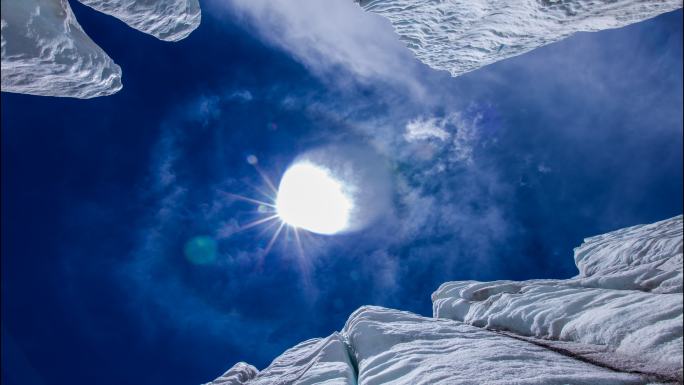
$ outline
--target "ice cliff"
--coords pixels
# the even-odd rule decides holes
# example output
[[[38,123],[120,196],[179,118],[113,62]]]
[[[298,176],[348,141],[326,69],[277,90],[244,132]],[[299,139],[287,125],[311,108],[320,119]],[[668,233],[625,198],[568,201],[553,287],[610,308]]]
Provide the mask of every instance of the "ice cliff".
[[[460,0],[356,0],[364,9],[385,17],[390,21],[399,36],[421,61],[434,68],[449,71],[454,77],[495,62],[524,53],[539,47],[564,39],[577,32],[601,30],[620,27],[650,18],[682,7],[682,0]]]
[[[121,69],[83,30],[76,19],[67,0],[1,0],[1,49],[2,91],[47,96],[59,96],[81,98],[89,98],[113,94],[121,89]],[[200,24],[200,9],[197,0],[162,0],[158,1],[136,0],[81,0],[83,4],[118,18],[132,27],[164,40],[174,41],[184,38]]]
[[[567,280],[546,280],[481,282],[469,281],[444,283],[432,296],[434,313],[432,319],[403,311],[371,306],[362,307],[352,314],[341,331],[326,338],[308,340],[288,350],[260,372],[247,364],[239,363],[209,385],[237,385],[287,384],[366,385],[551,384],[682,384],[682,215],[661,222],[632,227],[585,239],[583,244],[575,249],[575,259],[580,275]]]

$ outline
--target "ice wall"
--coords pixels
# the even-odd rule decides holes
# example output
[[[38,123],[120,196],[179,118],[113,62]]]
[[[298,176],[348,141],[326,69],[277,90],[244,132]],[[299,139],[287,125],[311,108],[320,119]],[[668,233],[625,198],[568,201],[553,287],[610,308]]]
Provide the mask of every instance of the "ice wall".
[[[392,24],[397,34],[421,61],[434,68],[449,71],[454,77],[495,62],[524,53],[547,44],[562,40],[579,31],[596,31],[620,27],[650,18],[682,7],[682,0],[460,0],[355,0],[366,10],[386,17]]]

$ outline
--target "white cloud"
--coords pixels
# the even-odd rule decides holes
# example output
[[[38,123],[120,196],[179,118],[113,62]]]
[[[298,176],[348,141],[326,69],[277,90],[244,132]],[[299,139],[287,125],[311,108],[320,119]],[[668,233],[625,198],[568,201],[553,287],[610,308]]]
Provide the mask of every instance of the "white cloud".
[[[478,125],[482,118],[481,114],[477,114],[473,117],[469,118],[465,118],[461,113],[456,112],[440,118],[435,117],[429,118],[419,117],[408,122],[405,129],[404,139],[410,143],[428,140],[443,142],[443,146],[447,151],[446,157],[450,162],[459,163],[461,162],[471,164],[473,160],[474,148],[479,137]]]
[[[315,74],[325,79],[333,79],[338,83],[376,79],[388,81],[407,86],[421,95],[425,92],[413,74],[420,64],[398,38],[389,22],[380,16],[366,12],[357,4],[351,0],[234,0],[229,2],[214,0],[210,5],[210,9],[218,12],[229,10],[230,16],[239,18],[250,29],[255,30],[263,40],[286,51]],[[341,68],[353,73],[354,77],[348,77]]]
[[[420,117],[410,121],[406,126],[404,137],[408,142],[412,142],[421,140],[436,139],[443,141],[449,139],[451,135],[444,129],[445,124],[445,120],[433,118],[425,119]]]

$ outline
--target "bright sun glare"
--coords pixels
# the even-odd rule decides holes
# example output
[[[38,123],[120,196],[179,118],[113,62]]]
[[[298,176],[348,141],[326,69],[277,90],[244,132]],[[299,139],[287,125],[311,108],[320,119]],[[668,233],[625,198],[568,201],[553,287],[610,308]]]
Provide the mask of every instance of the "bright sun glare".
[[[301,162],[291,166],[282,177],[278,190],[276,202],[276,211],[282,221],[292,226],[321,234],[334,234],[344,230],[349,226],[350,213],[353,205],[349,197],[344,193],[342,183],[331,176],[327,170],[307,162]]]

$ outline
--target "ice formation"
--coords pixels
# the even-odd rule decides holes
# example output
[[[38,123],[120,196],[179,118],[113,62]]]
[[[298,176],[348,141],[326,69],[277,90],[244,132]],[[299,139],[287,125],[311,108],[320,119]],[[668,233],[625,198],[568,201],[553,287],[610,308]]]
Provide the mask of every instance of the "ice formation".
[[[351,315],[342,331],[325,338],[306,341],[287,351],[251,379],[228,384],[318,384],[335,385],[354,384],[367,385],[552,384],[682,384],[682,215],[649,225],[636,226],[589,238],[575,250],[575,258],[580,274],[569,280],[547,280],[480,282],[469,281],[444,283],[433,295],[433,319],[406,312],[372,306],[362,307]],[[210,384],[223,384],[224,375]]]
[[[122,88],[120,67],[96,44],[86,34],[77,21],[67,0],[3,0],[1,4],[2,9],[1,28],[1,47],[2,91],[47,96],[59,96],[81,98],[89,98],[114,94]],[[136,0],[84,0],[80,2],[118,18],[135,28],[164,40],[176,41],[183,38],[198,26],[200,21],[200,10],[197,0],[162,0],[158,1]]]
[[[173,0],[155,1],[133,0],[78,0],[82,3],[99,11],[117,18],[136,29],[166,41],[177,41],[186,37],[199,26],[201,18],[200,6],[197,0]]]
[[[88,98],[113,94],[121,89],[121,70],[105,52],[88,37],[76,20],[67,0],[2,0],[1,7],[2,19],[0,23],[1,31],[1,49],[2,91],[48,96],[66,96],[80,98]]]
[[[596,31],[620,27],[650,18],[682,7],[682,0],[460,0],[355,0],[366,10],[376,13],[389,19],[400,38],[415,54],[417,58],[433,68],[449,71],[454,77],[495,62],[524,53],[547,44],[562,40],[579,31]]]

